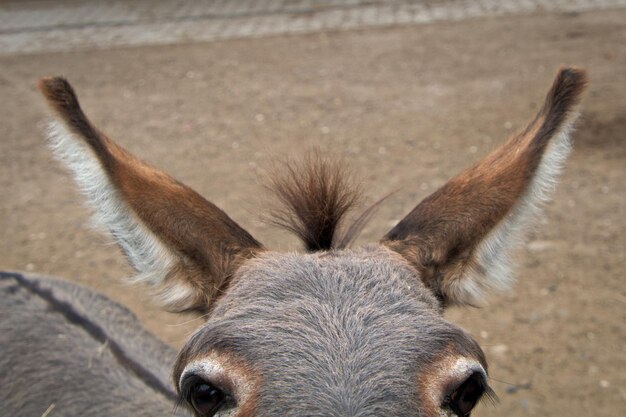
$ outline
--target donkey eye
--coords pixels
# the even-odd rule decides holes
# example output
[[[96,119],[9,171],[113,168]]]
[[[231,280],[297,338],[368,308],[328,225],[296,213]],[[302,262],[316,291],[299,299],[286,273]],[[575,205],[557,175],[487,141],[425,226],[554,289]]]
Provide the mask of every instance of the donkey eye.
[[[485,391],[486,389],[486,382],[484,376],[480,373],[474,372],[447,396],[446,402],[444,405],[448,407],[459,417],[466,417],[470,416],[470,413]]]
[[[211,417],[225,404],[226,396],[221,390],[206,382],[200,381],[192,386],[189,395],[189,401],[198,415],[204,417]]]

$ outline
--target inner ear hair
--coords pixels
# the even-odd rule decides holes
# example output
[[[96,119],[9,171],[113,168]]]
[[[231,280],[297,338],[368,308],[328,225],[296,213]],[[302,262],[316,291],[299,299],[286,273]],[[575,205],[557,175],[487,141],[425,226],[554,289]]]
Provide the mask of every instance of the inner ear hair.
[[[480,305],[489,291],[508,287],[512,280],[507,259],[508,252],[523,238],[523,233],[553,190],[570,148],[570,136],[577,114],[576,107],[588,82],[585,70],[573,68],[560,68],[541,109],[527,127],[472,167],[462,172],[424,200],[383,237],[382,243],[400,254],[417,269],[422,279],[445,304]]]

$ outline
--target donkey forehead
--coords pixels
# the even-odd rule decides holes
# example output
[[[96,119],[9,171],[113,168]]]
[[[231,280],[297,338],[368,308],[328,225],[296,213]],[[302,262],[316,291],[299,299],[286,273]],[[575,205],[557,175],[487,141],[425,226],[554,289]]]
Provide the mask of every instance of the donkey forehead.
[[[418,278],[415,270],[399,257],[383,247],[371,246],[356,250],[342,250],[309,254],[284,254],[268,252],[246,263],[223,298],[219,300],[209,321],[260,320],[278,325],[282,329],[291,323],[300,326],[328,328],[333,326],[339,328],[346,327],[356,320],[360,325],[375,327],[391,320],[399,324],[409,323],[418,316],[420,323],[438,322],[441,310],[440,303]]]
[[[369,410],[373,416],[400,406],[406,411],[398,410],[395,415],[416,412],[419,402],[417,380],[420,375],[432,372],[432,365],[453,357],[467,357],[485,366],[480,348],[467,334],[441,318],[439,303],[417,278],[414,270],[389,255],[386,249],[372,247],[361,250],[330,252],[319,254],[265,254],[243,266],[234,284],[218,303],[206,324],[194,334],[181,353],[176,372],[182,372],[186,363],[210,361],[215,352],[226,353],[236,361],[245,364],[261,377],[258,411],[293,409],[293,404],[299,404],[307,410],[325,415],[352,415],[355,410]]]
[[[419,279],[416,271],[407,264],[400,256],[381,246],[373,245],[353,250],[338,250],[305,254],[287,254],[267,252],[248,262],[241,268],[237,277],[224,298],[216,307],[213,317],[216,318],[232,309],[239,309],[242,302],[257,304],[272,303],[266,307],[275,315],[276,311],[315,303],[310,308],[317,310],[332,306],[341,310],[357,308],[366,308],[373,311],[387,305],[412,300],[412,304],[419,306],[424,310],[439,313],[440,305],[433,295]]]

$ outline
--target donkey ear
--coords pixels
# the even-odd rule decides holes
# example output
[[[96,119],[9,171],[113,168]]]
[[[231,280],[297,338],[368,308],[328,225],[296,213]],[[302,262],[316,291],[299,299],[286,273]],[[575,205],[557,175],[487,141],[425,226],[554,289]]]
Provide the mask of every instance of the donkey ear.
[[[39,81],[39,88],[52,108],[60,118],[60,122],[52,122],[49,131],[49,142],[57,157],[69,167],[90,204],[95,208],[95,221],[108,229],[139,275],[134,280],[148,282],[158,289],[164,306],[173,311],[206,310],[211,299],[228,285],[229,278],[241,262],[262,248],[255,239],[217,207],[189,188],[130,154],[95,128],[85,116],[69,83],[63,78],[44,78]]]
[[[507,287],[511,280],[505,257],[513,245],[519,241],[524,228],[538,211],[538,206],[548,198],[555,185],[558,175],[570,149],[569,136],[577,114],[575,108],[587,83],[586,72],[580,69],[564,68],[559,71],[542,108],[528,126],[473,167],[462,172],[418,205],[383,238],[382,243],[403,256],[420,272],[423,281],[447,304],[475,305],[480,304],[488,290]]]

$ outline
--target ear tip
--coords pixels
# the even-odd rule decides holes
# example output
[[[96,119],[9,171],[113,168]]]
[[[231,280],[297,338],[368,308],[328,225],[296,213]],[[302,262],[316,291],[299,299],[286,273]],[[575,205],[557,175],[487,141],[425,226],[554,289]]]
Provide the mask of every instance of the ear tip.
[[[68,98],[70,97],[75,99],[75,94],[73,89],[69,82],[63,77],[56,76],[54,77],[43,77],[39,79],[37,84],[38,88],[46,98],[52,101],[58,101],[63,98]]]
[[[43,94],[48,95],[52,93],[59,92],[71,90],[71,87],[69,83],[64,77],[56,76],[47,76],[39,79],[37,85],[39,89]]]
[[[545,117],[546,124],[549,121],[548,125],[553,126],[559,125],[580,101],[583,93],[589,82],[589,78],[586,70],[578,67],[562,66],[558,71],[541,112]]]
[[[588,72],[585,68],[573,66],[562,66],[559,71],[561,75],[570,79],[575,80],[579,82],[588,82]]]
[[[588,72],[584,68],[563,66],[558,71],[554,84],[555,86],[554,91],[557,93],[563,91],[571,92],[578,95],[585,89],[589,82]]]
[[[75,111],[80,108],[77,97],[71,85],[64,77],[55,76],[53,77],[43,77],[39,79],[37,84],[38,88],[53,108],[62,114],[69,112]]]

